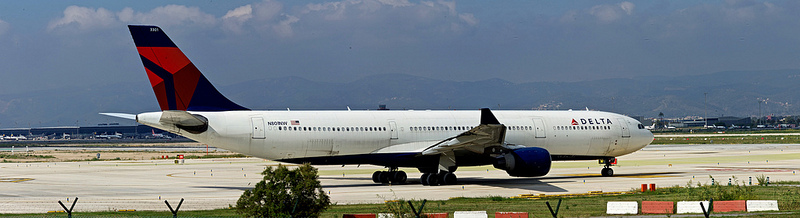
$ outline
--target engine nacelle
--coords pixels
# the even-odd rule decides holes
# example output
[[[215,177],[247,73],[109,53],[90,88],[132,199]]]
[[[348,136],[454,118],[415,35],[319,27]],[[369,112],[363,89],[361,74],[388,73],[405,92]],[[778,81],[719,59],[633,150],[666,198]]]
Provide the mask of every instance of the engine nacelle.
[[[498,157],[494,167],[499,169],[506,170],[510,176],[521,177],[527,177],[544,176],[550,171],[552,159],[548,151],[544,148],[532,147],[522,148],[513,150]]]

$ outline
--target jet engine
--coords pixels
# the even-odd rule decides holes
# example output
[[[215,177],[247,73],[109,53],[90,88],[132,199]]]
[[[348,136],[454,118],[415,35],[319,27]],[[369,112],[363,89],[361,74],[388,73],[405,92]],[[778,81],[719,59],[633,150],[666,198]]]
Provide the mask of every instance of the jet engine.
[[[520,177],[527,177],[544,176],[549,172],[552,160],[548,151],[544,148],[532,147],[526,147],[513,150],[507,152],[497,158],[493,167],[504,170],[511,176]]]

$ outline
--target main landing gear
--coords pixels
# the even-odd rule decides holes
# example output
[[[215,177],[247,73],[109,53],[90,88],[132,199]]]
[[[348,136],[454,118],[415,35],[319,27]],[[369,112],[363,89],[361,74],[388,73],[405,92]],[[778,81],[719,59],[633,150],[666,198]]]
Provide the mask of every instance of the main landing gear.
[[[375,171],[372,176],[372,178],[373,182],[377,183],[381,183],[388,184],[388,183],[395,184],[403,184],[405,183],[407,179],[407,175],[404,171],[400,171],[395,167],[390,167],[389,171]]]
[[[604,168],[601,171],[601,175],[604,177],[609,177],[614,175],[614,172],[612,168],[609,168],[613,165],[616,165],[617,161],[616,158],[612,157],[608,158],[598,160],[600,164],[604,164]]]
[[[457,178],[455,174],[450,172],[444,171],[442,171],[438,173],[423,173],[421,177],[420,178],[421,183],[424,185],[434,186],[443,185],[453,185],[457,184]]]

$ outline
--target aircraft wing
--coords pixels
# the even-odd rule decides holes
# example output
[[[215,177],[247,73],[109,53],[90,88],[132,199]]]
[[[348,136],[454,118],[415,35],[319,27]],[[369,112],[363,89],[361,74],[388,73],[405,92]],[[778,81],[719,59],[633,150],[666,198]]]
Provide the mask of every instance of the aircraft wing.
[[[500,123],[488,108],[483,108],[481,111],[481,124],[465,132],[453,137],[441,141],[429,147],[421,152],[422,155],[434,155],[457,150],[468,150],[477,153],[483,153],[485,148],[489,147],[502,145],[505,140],[506,126]]]

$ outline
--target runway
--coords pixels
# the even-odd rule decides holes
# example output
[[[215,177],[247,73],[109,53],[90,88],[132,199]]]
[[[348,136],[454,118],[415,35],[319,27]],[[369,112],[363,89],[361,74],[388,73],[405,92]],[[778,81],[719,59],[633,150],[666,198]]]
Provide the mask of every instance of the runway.
[[[384,168],[373,166],[318,166],[324,190],[330,193],[332,201],[339,204],[362,203],[377,203],[397,199],[417,199],[440,200],[456,197],[517,196],[521,194],[551,194],[584,193],[591,191],[615,192],[638,189],[641,184],[655,184],[659,187],[702,183],[711,185],[711,176],[718,183],[727,184],[730,177],[742,184],[756,183],[755,176],[764,175],[773,180],[800,180],[800,145],[651,145],[640,151],[619,158],[619,165],[614,168],[616,175],[612,177],[600,177],[601,166],[595,161],[555,162],[548,176],[533,178],[515,178],[490,166],[458,168],[459,185],[449,186],[422,186],[419,182],[419,173],[414,169],[403,169],[409,174],[409,185],[393,185],[374,184],[371,180],[372,172]],[[182,198],[186,199],[180,210],[198,210],[224,208],[235,204],[242,191],[251,187],[261,179],[260,174],[266,166],[276,165],[278,163],[254,158],[232,158],[228,159],[200,159],[186,160],[185,164],[176,164],[171,160],[29,163],[31,164],[0,163],[0,213],[44,213],[48,211],[62,210],[57,201],[70,202],[79,197],[74,211],[107,211],[127,209],[169,211],[163,201],[168,199],[173,206]]]

